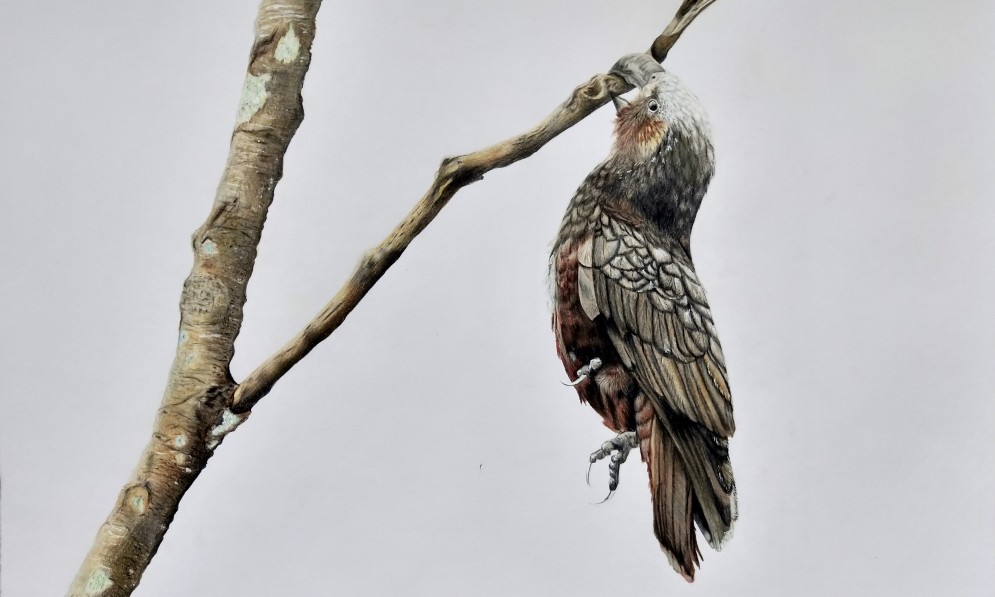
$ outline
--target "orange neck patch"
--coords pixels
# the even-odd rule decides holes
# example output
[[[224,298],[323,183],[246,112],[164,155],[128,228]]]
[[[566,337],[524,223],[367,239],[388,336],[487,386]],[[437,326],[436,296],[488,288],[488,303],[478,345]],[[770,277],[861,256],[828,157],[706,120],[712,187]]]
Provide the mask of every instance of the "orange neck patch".
[[[615,145],[616,153],[627,155],[637,159],[644,159],[649,157],[659,146],[667,132],[667,123],[661,119],[650,116],[643,109],[642,102],[635,102],[620,111],[615,122]]]

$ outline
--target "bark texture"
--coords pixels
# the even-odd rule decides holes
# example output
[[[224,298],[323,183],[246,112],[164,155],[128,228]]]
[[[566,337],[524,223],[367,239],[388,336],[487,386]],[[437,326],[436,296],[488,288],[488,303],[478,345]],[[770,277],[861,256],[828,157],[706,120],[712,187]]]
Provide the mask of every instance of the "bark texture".
[[[319,0],[265,1],[261,2],[245,85],[238,109],[228,160],[210,215],[193,237],[194,266],[183,287],[177,350],[152,435],[129,482],[123,488],[67,594],[84,597],[130,595],[161,542],[182,497],[205,466],[218,444],[246,417],[227,410],[236,386],[228,370],[241,324],[246,287],[253,267],[257,246],[276,184],[282,175],[284,152],[303,118],[301,90],[309,62]]]

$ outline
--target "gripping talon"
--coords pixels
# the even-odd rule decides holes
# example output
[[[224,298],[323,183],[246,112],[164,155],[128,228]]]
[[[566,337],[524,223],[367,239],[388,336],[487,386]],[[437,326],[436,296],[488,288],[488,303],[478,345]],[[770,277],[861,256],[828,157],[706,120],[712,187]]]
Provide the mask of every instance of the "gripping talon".
[[[598,371],[602,367],[603,363],[600,358],[593,358],[589,364],[582,367],[577,371],[577,377],[574,381],[564,382],[564,385],[571,386],[575,386],[579,384],[590,376]]]
[[[589,456],[589,467],[586,478],[590,486],[590,472],[594,463],[609,457],[609,494],[601,503],[608,500],[617,488],[619,483],[621,466],[627,459],[630,450],[638,446],[640,442],[634,431],[620,433],[617,437],[603,443],[601,447]]]
[[[613,441],[605,441],[600,448],[589,456],[589,467],[586,476],[586,481],[589,486],[590,484],[590,473],[595,463],[604,458],[610,455],[615,448]]]
[[[602,501],[596,503],[598,504],[595,505],[599,505],[603,504],[609,500],[613,495],[614,494],[614,490],[610,490],[608,494]]]
[[[575,386],[579,384],[583,381],[589,376],[585,374],[578,376],[575,380],[566,382],[561,382],[566,386]]]

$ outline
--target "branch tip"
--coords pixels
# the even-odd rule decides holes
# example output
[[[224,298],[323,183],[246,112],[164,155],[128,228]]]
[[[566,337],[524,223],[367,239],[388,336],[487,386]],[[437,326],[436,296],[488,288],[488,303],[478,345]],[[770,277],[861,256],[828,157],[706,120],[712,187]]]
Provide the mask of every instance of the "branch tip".
[[[684,31],[706,8],[716,0],[684,0],[674,17],[664,30],[654,41],[649,50],[650,55],[658,62],[662,62],[667,58],[669,51],[676,43]]]

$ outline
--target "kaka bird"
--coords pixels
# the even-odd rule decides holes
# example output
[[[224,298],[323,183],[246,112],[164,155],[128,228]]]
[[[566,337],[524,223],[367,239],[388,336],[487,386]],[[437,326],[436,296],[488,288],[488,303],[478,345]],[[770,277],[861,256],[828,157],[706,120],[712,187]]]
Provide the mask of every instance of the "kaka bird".
[[[736,490],[728,453],[728,439],[734,432],[731,398],[723,355],[706,297],[691,260],[690,236],[695,217],[714,170],[714,154],[709,123],[699,100],[673,75],[645,54],[624,56],[611,70],[640,89],[631,103],[617,96],[614,143],[609,155],[584,181],[568,206],[552,251],[553,326],[558,354],[582,402],[590,404],[610,429],[619,434],[590,456],[591,464],[610,455],[610,490],[616,489],[620,465],[637,445],[649,472],[655,534],[672,567],[691,583],[700,557],[694,523],[712,547],[718,551],[730,535],[737,515]]]

